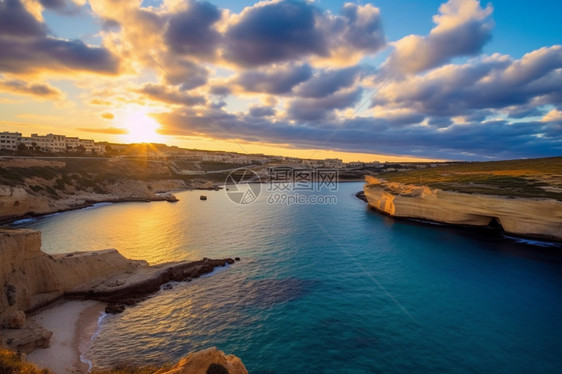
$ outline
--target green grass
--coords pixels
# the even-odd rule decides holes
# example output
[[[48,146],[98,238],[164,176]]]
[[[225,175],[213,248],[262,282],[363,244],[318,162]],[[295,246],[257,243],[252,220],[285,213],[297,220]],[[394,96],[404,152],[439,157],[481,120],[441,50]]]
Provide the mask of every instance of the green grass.
[[[386,173],[380,177],[391,182],[397,182],[406,184],[423,185],[449,191],[476,194],[486,194],[504,196],[522,197],[551,198],[562,201],[562,193],[557,191],[549,191],[543,187],[562,188],[562,157],[491,162],[481,162],[461,163],[453,165],[422,169],[403,172]]]

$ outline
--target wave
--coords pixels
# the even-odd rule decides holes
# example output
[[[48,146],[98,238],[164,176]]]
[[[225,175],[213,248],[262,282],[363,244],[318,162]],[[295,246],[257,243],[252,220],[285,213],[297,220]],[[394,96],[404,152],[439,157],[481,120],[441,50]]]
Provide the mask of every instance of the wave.
[[[521,244],[525,244],[530,245],[544,247],[562,247],[562,244],[554,242],[545,241],[539,240],[526,239],[507,235],[504,235],[505,238],[509,239]]]
[[[107,313],[103,312],[101,312],[99,317],[98,318],[97,327],[95,332],[90,339],[90,346],[93,341],[98,337],[101,331],[102,325],[104,320],[108,315]],[[80,361],[87,365],[88,365],[88,374],[93,368],[93,361],[88,358],[87,356],[87,352],[85,352],[80,354]]]

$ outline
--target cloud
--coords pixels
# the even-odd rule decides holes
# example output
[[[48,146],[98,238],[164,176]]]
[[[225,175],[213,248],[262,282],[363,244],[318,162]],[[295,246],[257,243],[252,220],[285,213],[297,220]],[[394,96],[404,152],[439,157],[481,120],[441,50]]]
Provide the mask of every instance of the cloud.
[[[409,35],[393,43],[395,49],[383,65],[383,69],[387,74],[403,65],[402,71],[408,73],[418,73],[439,66],[458,56],[473,56],[479,54],[486,43],[491,39],[494,23],[491,17],[494,8],[489,4],[483,9],[478,0],[450,0],[439,7],[440,13],[432,18],[436,24],[428,36]]]
[[[390,83],[377,93],[373,100],[375,107],[395,107],[410,108],[425,114],[435,116],[457,116],[470,115],[475,111],[486,109],[501,110],[520,118],[522,110],[531,110],[528,106],[535,107],[548,104],[557,105],[562,104],[562,96],[559,91],[562,86],[562,46],[547,47],[525,54],[520,60],[515,60],[508,56],[498,54],[471,60],[463,65],[447,65],[422,76],[414,76]]]
[[[359,66],[349,67],[351,68],[337,69],[330,69],[322,71],[311,79],[308,80],[298,86],[295,93],[299,96],[305,97],[318,98],[330,95],[341,89],[350,87],[356,83],[356,79],[363,69]]]
[[[3,38],[8,37],[41,37],[45,35],[47,29],[46,25],[39,22],[36,19],[32,14],[27,11],[20,1],[16,0],[6,0],[0,2],[0,36]]]
[[[180,85],[182,89],[188,90],[205,85],[207,83],[209,75],[209,70],[200,64],[194,62],[189,59],[168,54],[163,57],[165,58],[161,61],[162,66],[158,65],[156,69],[162,77],[162,80],[167,84],[176,85]]]
[[[276,112],[274,108],[266,106],[253,106],[249,108],[249,115],[252,117],[267,117],[274,116]]]
[[[103,119],[112,120],[115,118],[114,114],[109,112],[105,112],[101,114],[101,116]]]
[[[55,87],[49,85],[44,83],[31,83],[21,80],[13,79],[11,80],[6,80],[0,81],[0,90],[6,92],[12,93],[14,94],[29,95],[40,98],[47,99],[55,100],[62,99],[64,95],[60,90]]]
[[[305,64],[297,66],[289,64],[288,65],[272,68],[265,70],[249,70],[239,75],[233,82],[242,87],[245,91],[272,94],[287,94],[291,92],[294,86],[309,79],[312,75],[312,69],[309,65]]]
[[[171,49],[175,53],[192,57],[194,56],[213,57],[216,52],[216,47],[221,38],[221,36],[214,26],[221,19],[221,13],[215,6],[207,2],[189,1],[187,10],[173,14],[170,18],[168,26],[164,36],[167,44]]]
[[[112,127],[108,127],[106,128],[77,128],[77,130],[85,132],[101,134],[117,135],[121,135],[128,134],[128,131],[125,129]]]
[[[31,15],[19,1],[15,0],[0,1],[0,50],[8,52],[0,54],[0,70],[13,73],[30,73],[48,71],[85,71],[106,74],[116,74],[119,69],[119,60],[105,48],[88,46],[79,40],[72,40],[58,39],[48,35],[46,26]]]
[[[265,1],[244,9],[240,15],[234,17],[225,34],[225,44],[224,59],[244,67],[252,67],[274,63],[300,60],[307,57],[348,59],[357,52],[366,53],[373,53],[381,48],[385,43],[378,9],[370,5],[360,6],[349,4],[345,5],[340,16],[334,16],[318,8],[311,2],[296,0],[282,0],[280,1]]]
[[[291,101],[287,110],[288,116],[292,119],[303,122],[324,120],[332,117],[334,109],[343,109],[354,106],[361,97],[362,89],[360,88],[356,88],[344,91],[343,91],[321,98],[298,98]]]
[[[149,83],[147,83],[136,91],[153,100],[159,101],[170,104],[191,106],[200,105],[205,105],[206,101],[204,97],[200,96],[195,96],[188,93],[186,91],[182,92],[175,88],[169,88],[166,86]]]
[[[77,13],[81,8],[83,4],[82,2],[77,2],[69,0],[39,0],[39,3],[44,7],[52,10],[64,15],[69,15]]]
[[[167,135],[198,136],[203,135],[217,139],[229,140],[231,134],[242,140],[290,144],[295,147],[344,151],[421,156],[432,158],[476,160],[489,159],[507,159],[533,156],[542,157],[561,155],[562,145],[559,141],[560,128],[550,123],[534,122],[523,122],[511,123],[506,121],[463,123],[440,130],[427,126],[394,126],[388,121],[381,119],[360,117],[351,119],[344,128],[338,121],[325,121],[321,123],[292,123],[271,117],[253,117],[249,115],[236,115],[221,111],[216,111],[211,118],[188,109],[180,109],[173,112],[158,114],[157,119],[162,125],[161,133]],[[215,119],[220,122],[221,126],[216,125]],[[535,135],[540,133],[545,135],[539,137]],[[324,138],[332,141],[323,142]]]
[[[103,106],[110,106],[113,104],[109,101],[105,100],[95,98],[97,99],[94,99],[90,100],[90,104],[94,105]]]

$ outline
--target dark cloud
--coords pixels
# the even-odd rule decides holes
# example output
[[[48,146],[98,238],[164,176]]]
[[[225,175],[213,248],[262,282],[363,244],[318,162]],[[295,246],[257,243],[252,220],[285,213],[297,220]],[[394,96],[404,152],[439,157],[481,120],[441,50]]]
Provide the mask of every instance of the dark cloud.
[[[355,84],[356,78],[363,69],[359,66],[355,66],[348,68],[322,71],[317,75],[298,86],[295,92],[298,96],[316,98],[328,96],[341,89],[347,88]]]
[[[332,117],[334,109],[343,109],[354,106],[361,97],[362,90],[361,88],[357,88],[346,91],[342,91],[322,98],[298,98],[291,101],[287,112],[290,118],[295,120],[304,122],[324,120]]]
[[[252,117],[263,117],[274,116],[275,114],[275,109],[271,107],[265,106],[254,106],[249,108],[249,115]]]
[[[46,25],[37,21],[23,6],[19,1],[9,0],[0,2],[0,51],[4,51],[0,56],[0,70],[15,73],[25,73],[48,70],[57,71],[71,69],[77,71],[88,71],[98,73],[112,74],[117,73],[119,64],[117,58],[104,48],[98,47],[91,47],[78,40],[71,40],[57,39],[46,34]]]
[[[536,107],[542,105],[562,105],[562,97],[559,93],[562,86],[562,45],[548,48],[542,48],[527,54],[520,60],[514,60],[506,56],[495,55],[484,59],[474,60],[464,65],[447,66],[436,70],[430,75],[392,82],[378,93],[373,99],[374,105],[408,108],[433,116],[472,116],[468,120],[482,120],[488,115],[494,114],[491,110],[505,109],[508,113],[514,113],[514,118],[520,118],[524,115],[538,114]]]
[[[379,11],[371,5],[361,6],[346,4],[342,10],[342,15],[335,16],[318,8],[311,2],[300,0],[283,0],[276,2],[263,2],[246,9],[241,13],[239,21],[228,28],[225,37],[225,49],[224,56],[227,60],[245,67],[250,67],[306,58],[313,56],[324,58],[337,57],[344,59],[357,52],[372,53],[380,49],[385,43]]]
[[[69,15],[77,13],[82,7],[72,1],[68,0],[39,0],[40,4],[44,7],[51,10],[61,14]]]
[[[138,91],[140,93],[151,99],[171,104],[188,106],[201,105],[205,105],[206,101],[204,97],[191,95],[186,92],[182,92],[175,88],[169,88],[165,86],[149,83],[142,86]]]
[[[0,37],[4,38],[9,36],[12,37],[43,37],[45,34],[47,29],[45,25],[39,22],[27,11],[19,0],[5,0],[0,2]],[[3,54],[8,50],[4,50]]]
[[[167,44],[174,53],[191,56],[189,57],[200,56],[207,57],[214,56],[216,48],[221,36],[213,26],[221,17],[221,13],[215,6],[208,2],[190,1],[188,9],[179,13],[173,14],[170,19],[167,29],[164,35]]]
[[[227,48],[224,56],[229,60],[244,66],[254,66],[295,59],[312,54],[327,56],[327,47],[324,35],[316,26],[316,19],[317,10],[313,5],[304,1],[294,0],[285,0],[285,1],[265,3],[246,9],[241,16],[241,20],[227,31],[226,38]]]
[[[231,92],[231,88],[225,85],[211,85],[210,89],[210,93],[214,95],[223,96],[229,95]]]
[[[523,122],[511,123],[502,121],[453,125],[442,131],[428,126],[394,126],[387,121],[373,118],[352,118],[343,128],[339,122],[330,121],[320,124],[284,122],[279,119],[236,115],[220,111],[213,113],[213,118],[198,115],[192,110],[186,109],[159,115],[158,119],[163,125],[162,133],[169,135],[204,135],[219,139],[230,140],[230,134],[247,141],[261,141],[285,144],[290,144],[296,147],[329,149],[341,151],[407,155],[449,159],[475,160],[516,158],[533,156],[538,157],[556,156],[562,154],[562,145],[559,140],[560,136],[560,126],[556,124],[537,122]],[[220,121],[222,128],[215,124],[215,119]],[[546,135],[537,138],[538,133]],[[321,140],[332,139],[329,143]]]
[[[234,82],[240,86],[246,91],[274,94],[287,94],[291,92],[294,86],[308,79],[312,76],[312,69],[309,65],[304,64],[299,66],[288,65],[262,71],[258,70],[248,70],[236,78]]]
[[[59,99],[63,96],[60,90],[47,84],[41,83],[30,83],[20,80],[5,80],[0,82],[0,91],[3,91],[16,94],[21,94],[44,98],[47,99]]]
[[[189,90],[206,84],[209,76],[209,70],[200,64],[194,62],[186,58],[170,54],[166,54],[161,62],[162,66],[158,65],[155,67],[159,73],[163,76],[165,83],[173,85],[179,85],[182,90]]]
[[[117,20],[110,18],[103,18],[101,22],[101,24],[102,30],[107,31],[116,31],[120,30],[121,26],[121,25]]]
[[[347,44],[353,46],[355,49],[368,52],[375,52],[381,48],[385,43],[385,37],[383,32],[382,23],[379,10],[371,5],[361,6],[351,3],[346,3],[343,7],[341,13],[342,17],[335,19],[333,28],[341,31],[343,40]]]

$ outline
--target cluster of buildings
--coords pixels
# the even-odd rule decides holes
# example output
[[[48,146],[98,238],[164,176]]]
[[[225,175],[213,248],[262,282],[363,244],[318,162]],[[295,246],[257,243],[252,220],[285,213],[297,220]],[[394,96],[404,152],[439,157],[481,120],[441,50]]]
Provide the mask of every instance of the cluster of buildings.
[[[57,153],[82,151],[86,153],[94,153],[98,154],[106,152],[105,144],[96,144],[93,140],[87,139],[81,139],[77,137],[68,137],[64,135],[49,134],[45,135],[32,134],[28,137],[22,136],[22,133],[5,131],[0,133],[0,150],[7,150],[16,151],[22,148],[21,143],[27,150],[39,150]]]

